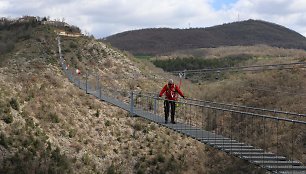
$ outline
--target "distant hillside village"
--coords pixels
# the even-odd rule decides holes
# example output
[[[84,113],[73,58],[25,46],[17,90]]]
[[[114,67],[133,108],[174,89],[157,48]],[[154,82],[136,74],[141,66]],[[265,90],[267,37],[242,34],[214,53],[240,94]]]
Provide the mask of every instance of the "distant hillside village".
[[[2,17],[0,19],[0,29],[3,27],[11,25],[15,25],[27,23],[30,24],[35,24],[48,25],[55,26],[57,29],[53,31],[56,32],[58,35],[72,37],[78,37],[83,36],[80,29],[78,27],[71,25],[70,25],[62,20],[63,21],[57,20],[50,20],[50,18],[48,17],[23,16],[23,17],[15,19]]]

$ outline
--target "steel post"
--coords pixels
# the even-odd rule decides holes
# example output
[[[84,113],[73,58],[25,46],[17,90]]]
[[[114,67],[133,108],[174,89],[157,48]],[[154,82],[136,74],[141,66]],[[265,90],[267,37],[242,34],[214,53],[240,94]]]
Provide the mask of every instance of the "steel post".
[[[132,116],[136,115],[134,113],[134,93],[132,90],[130,96],[131,94],[130,98],[131,96],[130,101],[130,112],[131,116]]]
[[[88,94],[88,72],[86,72],[86,86],[85,84],[86,88],[86,94]]]
[[[158,113],[157,112],[157,97],[158,97],[155,93],[154,100],[154,114]]]

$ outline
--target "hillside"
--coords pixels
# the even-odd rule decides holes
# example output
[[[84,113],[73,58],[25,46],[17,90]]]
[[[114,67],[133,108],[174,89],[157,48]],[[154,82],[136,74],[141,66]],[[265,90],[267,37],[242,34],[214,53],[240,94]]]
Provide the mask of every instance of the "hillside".
[[[249,20],[245,21],[237,22],[205,28],[176,29],[162,28],[135,30],[116,34],[105,38],[105,41],[110,43],[115,47],[119,48],[119,49],[128,51],[135,55],[154,55],[181,50],[201,48],[211,48],[223,46],[246,46],[262,44],[279,47],[287,48],[306,49],[306,38],[294,31],[279,25],[259,20]]]
[[[33,23],[26,23],[15,25],[8,25],[0,30],[1,43],[7,47],[1,52],[0,61],[0,173],[262,173],[260,169],[243,161],[212,149],[196,141],[139,118],[132,118],[124,111],[106,103],[98,101],[71,84],[64,75],[59,65],[56,41],[55,26],[43,25],[34,21]],[[63,37],[62,42],[63,51],[65,58],[72,68],[79,68],[83,75],[86,70],[97,73],[102,78],[104,85],[114,89],[142,90],[154,92],[158,91],[170,75],[158,75],[156,79],[151,79],[146,76],[151,72],[163,72],[147,63],[142,62],[103,43],[90,38],[84,37],[73,38]],[[195,96],[198,89],[186,81],[183,91],[187,88],[192,90],[185,92],[189,96]],[[8,35],[14,37],[10,47],[4,39]],[[138,79],[132,78],[137,74]],[[113,92],[109,90],[109,95]]]

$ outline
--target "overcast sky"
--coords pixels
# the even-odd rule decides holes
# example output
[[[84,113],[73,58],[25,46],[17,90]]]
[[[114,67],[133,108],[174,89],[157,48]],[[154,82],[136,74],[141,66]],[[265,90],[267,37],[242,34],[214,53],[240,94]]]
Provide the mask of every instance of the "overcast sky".
[[[48,16],[52,19],[64,19],[67,23],[80,27],[83,32],[87,32],[93,35],[97,38],[101,38],[124,31],[145,28],[167,27],[172,28],[207,27],[240,20],[255,19],[263,20],[279,24],[296,31],[305,36],[306,36],[306,0],[0,0],[0,17],[20,17],[24,15],[39,16]]]

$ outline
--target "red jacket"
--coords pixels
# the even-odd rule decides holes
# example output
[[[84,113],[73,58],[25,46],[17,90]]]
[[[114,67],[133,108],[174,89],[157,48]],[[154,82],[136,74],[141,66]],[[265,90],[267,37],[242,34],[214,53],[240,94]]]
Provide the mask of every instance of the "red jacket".
[[[177,85],[173,84],[169,86],[167,83],[162,89],[160,92],[159,97],[161,97],[165,92],[166,98],[166,99],[171,100],[177,100],[178,97],[177,93],[182,97],[184,97],[184,95]]]

